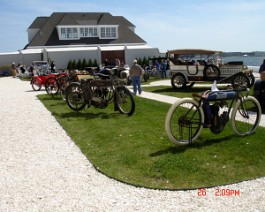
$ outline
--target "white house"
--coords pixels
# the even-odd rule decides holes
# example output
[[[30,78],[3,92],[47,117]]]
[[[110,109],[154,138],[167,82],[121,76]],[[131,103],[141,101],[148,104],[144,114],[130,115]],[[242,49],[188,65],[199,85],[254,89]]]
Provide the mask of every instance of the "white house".
[[[27,31],[28,33],[28,43],[24,49],[11,53],[0,53],[0,66],[10,64],[14,61],[29,66],[35,60],[46,60],[55,61],[57,69],[65,69],[70,60],[96,60],[101,65],[106,58],[110,61],[114,61],[118,58],[122,63],[131,65],[134,58],[152,57],[151,58],[160,56],[158,48],[149,47],[145,41],[135,33],[135,26],[122,16],[113,16],[109,13],[65,13],[55,12],[49,17],[37,17],[29,27]]]

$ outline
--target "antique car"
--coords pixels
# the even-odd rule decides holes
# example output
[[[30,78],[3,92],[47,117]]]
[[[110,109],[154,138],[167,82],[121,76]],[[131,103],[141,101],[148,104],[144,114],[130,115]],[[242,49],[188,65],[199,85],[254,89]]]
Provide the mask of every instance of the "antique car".
[[[200,49],[177,49],[173,50],[168,50],[168,57],[170,64],[170,70],[169,74],[171,78],[172,87],[176,89],[188,87],[192,87],[196,82],[201,82],[205,81],[212,82],[215,80],[219,83],[230,83],[234,86],[238,85],[243,86],[250,87],[254,86],[255,78],[253,74],[253,70],[244,65],[242,61],[233,61],[223,64],[220,55],[221,51],[210,50]]]
[[[34,75],[41,75],[48,74],[52,71],[50,71],[50,66],[48,62],[46,61],[33,61],[32,65],[33,67],[33,71]]]

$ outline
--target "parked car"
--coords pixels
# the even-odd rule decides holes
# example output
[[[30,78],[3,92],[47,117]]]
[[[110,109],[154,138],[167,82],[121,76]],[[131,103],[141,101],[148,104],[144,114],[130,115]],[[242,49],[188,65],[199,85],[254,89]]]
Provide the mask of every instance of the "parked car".
[[[196,82],[207,81],[211,82],[215,80],[219,83],[231,83],[233,86],[238,85],[250,87],[254,86],[255,78],[253,74],[253,70],[244,65],[242,61],[233,61],[223,64],[219,54],[222,52],[220,51],[200,49],[176,49],[174,50],[169,50],[168,55],[170,63],[170,74],[172,87],[176,89],[187,87],[192,87]]]
[[[51,73],[50,66],[48,62],[46,61],[33,61],[32,65],[33,67],[33,74],[36,75],[42,75]]]
[[[125,80],[126,85],[131,85],[132,82],[131,79],[129,72],[130,67],[128,65],[124,65],[120,70],[120,76],[119,76],[120,78]]]

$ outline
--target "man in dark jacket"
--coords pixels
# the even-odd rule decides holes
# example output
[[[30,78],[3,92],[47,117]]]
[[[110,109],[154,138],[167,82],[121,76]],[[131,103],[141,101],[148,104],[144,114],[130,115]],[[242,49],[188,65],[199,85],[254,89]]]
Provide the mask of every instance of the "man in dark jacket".
[[[53,60],[51,63],[51,73],[55,73],[55,68],[56,70],[55,63]]]
[[[265,81],[265,60],[264,58],[263,62],[260,67],[259,71],[260,75],[260,79],[263,81]]]
[[[260,73],[264,71],[265,71],[265,60],[264,58],[263,62],[260,67],[259,72]]]

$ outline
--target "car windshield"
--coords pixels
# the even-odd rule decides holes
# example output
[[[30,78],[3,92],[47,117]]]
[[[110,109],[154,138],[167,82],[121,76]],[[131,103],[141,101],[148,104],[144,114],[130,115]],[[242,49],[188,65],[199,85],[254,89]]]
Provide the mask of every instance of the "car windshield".
[[[41,66],[47,66],[48,64],[48,63],[44,61],[39,61],[41,62],[34,62],[34,65],[38,67]]]
[[[179,64],[188,63],[193,63],[196,61],[201,62],[199,63],[207,62],[208,64],[211,63],[216,63],[220,60],[219,55],[220,51],[209,50],[197,49],[179,49],[175,50],[172,50],[168,51],[168,55],[170,60],[176,63],[181,63]]]
[[[33,61],[33,65],[40,75],[44,74],[48,74],[50,72],[50,68],[48,62],[46,61]]]

